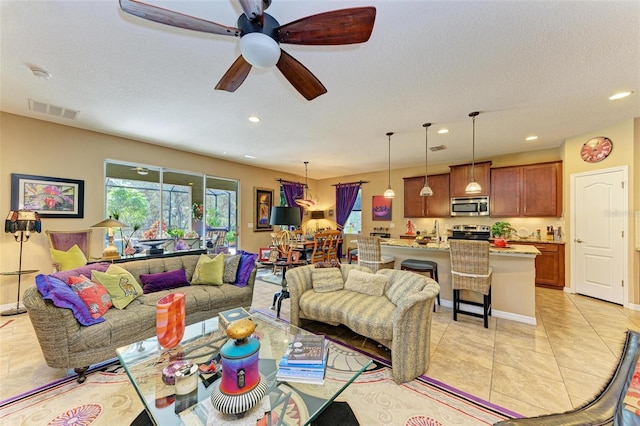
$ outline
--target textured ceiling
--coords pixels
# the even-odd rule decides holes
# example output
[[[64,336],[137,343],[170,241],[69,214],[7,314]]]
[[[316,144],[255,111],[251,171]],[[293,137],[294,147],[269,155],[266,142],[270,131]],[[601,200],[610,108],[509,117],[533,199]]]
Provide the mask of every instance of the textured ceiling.
[[[429,146],[444,144],[448,149],[429,154],[429,163],[459,163],[471,160],[471,111],[481,111],[476,121],[476,156],[480,157],[560,146],[564,139],[640,115],[640,1],[604,2],[483,1],[469,2],[395,1],[310,1],[274,0],[267,12],[284,24],[309,15],[341,8],[372,5],[378,9],[374,30],[368,43],[348,46],[307,46],[285,45],[280,46],[311,70],[329,92],[309,102],[293,89],[277,69],[253,69],[242,86],[234,93],[213,90],[215,85],[239,54],[238,39],[172,28],[122,13],[117,1],[20,1],[1,0],[0,107],[2,111],[181,149],[243,163],[304,175],[304,161],[309,161],[309,177],[317,179],[387,169],[387,132],[392,131],[391,168],[424,165],[424,121],[434,123],[429,132]],[[236,0],[161,1],[149,0],[150,3],[233,27],[242,10]],[[28,98],[81,112],[74,121],[28,110]],[[606,98],[622,89],[636,92],[631,97],[613,102]],[[38,66],[52,73],[49,79],[34,78],[29,66]],[[247,121],[249,114],[263,119],[256,125]],[[452,130],[447,135],[435,133],[442,126]],[[538,141],[525,142],[525,136],[538,135]]]

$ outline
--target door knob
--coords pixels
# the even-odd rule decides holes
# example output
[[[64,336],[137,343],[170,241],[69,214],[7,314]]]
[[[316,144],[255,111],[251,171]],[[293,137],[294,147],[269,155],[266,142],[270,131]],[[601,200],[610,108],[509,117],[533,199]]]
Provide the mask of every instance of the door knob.
[[[580,239],[575,239],[574,242],[578,243],[582,243],[584,241]]]

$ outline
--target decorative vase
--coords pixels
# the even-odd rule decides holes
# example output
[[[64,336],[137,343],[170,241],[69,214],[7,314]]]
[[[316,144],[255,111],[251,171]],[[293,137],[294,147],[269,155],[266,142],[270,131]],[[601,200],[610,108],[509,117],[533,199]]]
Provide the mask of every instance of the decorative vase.
[[[506,239],[502,238],[495,238],[494,241],[494,246],[499,248],[503,248],[507,246],[507,242]]]
[[[159,344],[164,348],[172,348],[179,344],[184,335],[186,318],[186,301],[184,293],[172,293],[161,298],[156,305],[156,331]]]

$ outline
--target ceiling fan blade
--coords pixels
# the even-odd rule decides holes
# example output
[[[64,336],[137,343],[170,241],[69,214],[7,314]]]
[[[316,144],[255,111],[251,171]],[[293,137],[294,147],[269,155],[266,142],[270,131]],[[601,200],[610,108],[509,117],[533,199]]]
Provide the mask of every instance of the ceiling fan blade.
[[[289,54],[282,50],[280,58],[276,65],[285,77],[294,87],[303,96],[308,100],[312,100],[317,97],[327,92],[326,88],[322,84],[307,68]]]
[[[244,82],[252,67],[244,58],[240,55],[224,75],[215,87],[216,90],[224,90],[229,92],[233,92]]]
[[[263,24],[263,0],[239,0],[239,1],[244,12],[249,21],[254,22],[259,21],[262,26]]]
[[[163,24],[185,29],[222,35],[239,36],[240,30],[233,27],[229,27],[209,21],[187,15],[141,2],[137,0],[120,0],[120,6],[123,11],[132,15]]]
[[[281,26],[278,30],[278,36],[281,43],[312,45],[340,45],[366,42],[370,37],[375,21],[376,11],[375,7],[362,7],[337,10],[310,16]]]

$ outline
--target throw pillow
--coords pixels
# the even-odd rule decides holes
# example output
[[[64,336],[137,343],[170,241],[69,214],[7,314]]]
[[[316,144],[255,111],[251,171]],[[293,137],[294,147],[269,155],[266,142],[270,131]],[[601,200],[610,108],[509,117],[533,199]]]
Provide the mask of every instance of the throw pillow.
[[[56,306],[62,308],[70,309],[78,322],[84,326],[88,326],[103,322],[105,318],[93,318],[88,308],[79,296],[67,284],[60,280],[49,275],[40,274],[36,276],[36,286],[39,291],[45,300],[50,300]]]
[[[161,273],[149,274],[140,274],[140,279],[142,283],[144,293],[150,293],[190,285],[186,277],[186,273],[184,269],[180,269]]]
[[[374,296],[382,296],[389,279],[383,275],[370,273],[354,269],[349,271],[346,282],[344,284],[345,289]]]
[[[75,244],[70,248],[66,251],[58,250],[50,248],[50,253],[54,263],[58,264],[61,271],[74,269],[83,266],[87,264],[87,260],[84,254],[77,244]]]
[[[223,277],[223,283],[233,283],[236,281],[239,264],[241,259],[241,255],[234,255],[230,256],[225,256],[224,260]]]
[[[224,260],[224,254],[219,254],[213,258],[211,258],[205,254],[201,254],[195,268],[191,282],[191,284],[198,284],[223,285]]]
[[[252,271],[255,267],[256,260],[258,259],[258,254],[254,253],[243,252],[241,256],[240,263],[238,267],[238,271],[236,280],[235,285],[241,287],[245,287],[247,284]]]
[[[57,272],[50,275],[66,283],[68,283],[69,278],[73,276],[78,276],[83,275],[86,277],[90,277],[93,270],[96,270],[101,272],[105,272],[111,264],[106,262],[101,262],[97,263],[91,263],[81,267],[69,270]]]
[[[341,271],[340,269],[332,268],[314,268],[312,271],[312,286],[314,291],[322,293],[323,292],[328,292],[340,290],[344,288],[344,283]]]
[[[67,281],[72,290],[81,298],[89,310],[93,318],[98,318],[104,315],[104,314],[112,305],[111,297],[105,288],[100,284],[93,282],[84,275],[69,277],[68,281]]]
[[[143,289],[137,282],[131,273],[124,269],[116,265],[111,265],[106,272],[92,271],[92,280],[102,284],[108,291],[112,299],[113,306],[119,309],[123,309],[136,298],[143,294]]]
[[[326,262],[317,262],[314,264],[316,269],[317,268],[340,268],[340,262],[333,260]]]

